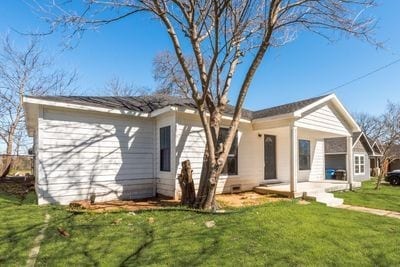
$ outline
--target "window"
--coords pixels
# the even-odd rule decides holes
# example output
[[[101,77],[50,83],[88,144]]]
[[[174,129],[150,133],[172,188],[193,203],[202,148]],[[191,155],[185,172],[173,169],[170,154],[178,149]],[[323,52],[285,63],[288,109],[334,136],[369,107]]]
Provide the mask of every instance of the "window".
[[[310,170],[310,141],[308,140],[299,140],[299,170]]]
[[[222,172],[222,174],[233,175],[237,175],[238,173],[238,143],[237,132],[233,141],[231,148],[228,155],[226,163]],[[219,134],[218,142],[223,142],[227,136],[228,134],[229,129],[225,128],[221,128]]]
[[[170,153],[171,144],[170,140],[171,134],[171,128],[172,127],[168,126],[166,127],[160,128],[160,171],[170,171],[170,159],[171,151]]]
[[[354,170],[355,174],[364,174],[365,172],[365,156],[363,155],[355,155],[354,158]]]

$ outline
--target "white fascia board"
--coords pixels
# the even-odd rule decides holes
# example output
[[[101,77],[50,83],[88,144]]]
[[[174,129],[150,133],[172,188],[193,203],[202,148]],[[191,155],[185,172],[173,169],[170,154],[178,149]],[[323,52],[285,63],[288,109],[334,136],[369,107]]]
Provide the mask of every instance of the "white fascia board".
[[[157,110],[155,110],[150,113],[150,117],[156,117],[165,113],[172,111],[177,111],[177,108],[173,106],[168,106]]]
[[[38,111],[38,105],[34,105],[23,102],[23,107],[26,115],[25,116],[25,123],[27,132],[29,137],[33,137],[35,128],[37,127]]]
[[[361,132],[361,128],[359,126],[347,110],[339,100],[335,94],[331,94],[319,100],[314,102],[309,105],[294,112],[295,116],[302,117],[303,113],[308,111],[318,106],[328,102],[331,101],[342,114],[348,122],[351,127],[352,132]]]
[[[351,115],[344,106],[339,100],[336,96],[337,95],[333,95],[333,100],[334,102],[342,113],[344,114],[346,119],[350,122],[350,125],[354,128],[353,131],[354,132],[360,132],[362,131],[360,127]]]
[[[335,95],[333,94],[331,94],[314,102],[294,112],[295,115],[299,117],[301,117],[303,113],[308,111],[322,104],[327,102],[335,97]]]
[[[174,107],[172,108],[175,108],[174,111],[181,112],[187,114],[191,114],[195,115],[199,113],[198,112],[196,109],[186,108],[178,107],[180,108]],[[227,120],[232,120],[232,116],[227,115],[223,115],[222,118],[222,119]],[[240,122],[245,123],[252,123],[252,121],[250,120],[241,118],[240,121]],[[210,117],[209,116],[209,113],[207,111],[206,116]]]
[[[64,108],[75,109],[79,110],[92,111],[102,112],[112,114],[126,115],[140,117],[150,117],[150,114],[145,112],[141,112],[122,109],[107,108],[99,107],[87,106],[78,104],[74,104],[63,102],[53,101],[38,99],[27,97],[23,97],[23,103],[27,103],[40,105],[57,107]]]
[[[286,113],[288,114],[284,114],[273,116],[268,117],[253,119],[252,122],[254,123],[258,123],[271,121],[284,120],[289,119],[293,119],[300,118],[300,116],[299,116],[294,113]]]

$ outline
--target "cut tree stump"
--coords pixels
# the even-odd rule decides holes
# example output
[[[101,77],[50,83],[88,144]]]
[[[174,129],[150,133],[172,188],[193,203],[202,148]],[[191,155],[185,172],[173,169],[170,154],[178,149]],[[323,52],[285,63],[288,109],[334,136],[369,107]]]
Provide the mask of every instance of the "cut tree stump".
[[[181,189],[182,194],[181,199],[181,204],[184,205],[191,207],[194,205],[196,197],[194,184],[192,176],[192,172],[190,160],[187,160],[182,162],[182,168],[181,173],[178,177],[178,179]]]

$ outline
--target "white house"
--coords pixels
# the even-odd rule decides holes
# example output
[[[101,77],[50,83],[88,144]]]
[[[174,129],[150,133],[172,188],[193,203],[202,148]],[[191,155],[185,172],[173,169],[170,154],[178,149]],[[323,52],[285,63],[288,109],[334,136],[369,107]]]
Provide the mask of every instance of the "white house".
[[[34,138],[36,189],[39,204],[54,203],[66,204],[74,200],[88,199],[93,193],[98,201],[119,198],[131,199],[149,197],[159,194],[170,197],[178,197],[180,188],[176,178],[180,171],[181,162],[188,159],[192,164],[196,185],[199,180],[202,164],[205,139],[201,124],[192,101],[188,99],[162,96],[130,97],[39,97],[25,96],[24,101],[28,134]],[[288,192],[293,196],[301,196],[303,182],[319,184],[325,184],[325,139],[345,136],[347,147],[351,148],[353,132],[359,132],[360,128],[335,95],[331,94],[258,111],[244,110],[235,142],[231,150],[225,170],[218,183],[218,193],[249,190],[260,185],[286,186]],[[353,149],[347,149],[347,181],[335,181],[347,188],[358,183],[353,182]],[[224,118],[223,125],[228,125],[233,107],[229,107]]]

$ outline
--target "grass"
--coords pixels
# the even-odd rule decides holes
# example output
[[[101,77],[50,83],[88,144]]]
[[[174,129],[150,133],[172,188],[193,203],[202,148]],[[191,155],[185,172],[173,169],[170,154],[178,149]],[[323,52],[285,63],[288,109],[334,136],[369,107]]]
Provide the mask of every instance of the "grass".
[[[279,266],[307,265],[372,266],[400,265],[400,255],[397,250],[400,245],[400,220],[344,210],[329,208],[320,204],[299,205],[295,202],[288,201],[266,204],[261,206],[238,209],[231,213],[215,215],[176,210],[168,211],[149,211],[132,214],[123,212],[98,214],[88,213],[71,213],[58,206],[39,207],[28,201],[23,202],[8,195],[0,194],[0,216],[3,220],[0,230],[0,265],[24,265],[30,247],[42,224],[46,211],[52,216],[42,244],[37,262],[38,266],[176,266],[217,266],[221,265],[256,266],[274,265]],[[69,233],[71,237],[62,237],[57,230],[60,226]],[[208,229],[204,223],[211,220],[215,221],[216,226]]]
[[[26,262],[31,245],[42,225],[44,214],[44,209],[37,206],[34,193],[30,193],[23,199],[4,193],[0,191],[0,216],[1,220],[0,225],[0,266],[6,265],[17,266],[24,266]]]
[[[393,186],[389,184],[382,184],[379,190],[375,190],[375,181],[373,180],[363,182],[361,188],[351,192],[339,192],[335,193],[335,196],[344,199],[344,203],[347,204],[367,207],[372,208],[396,211],[400,212],[400,186]]]

